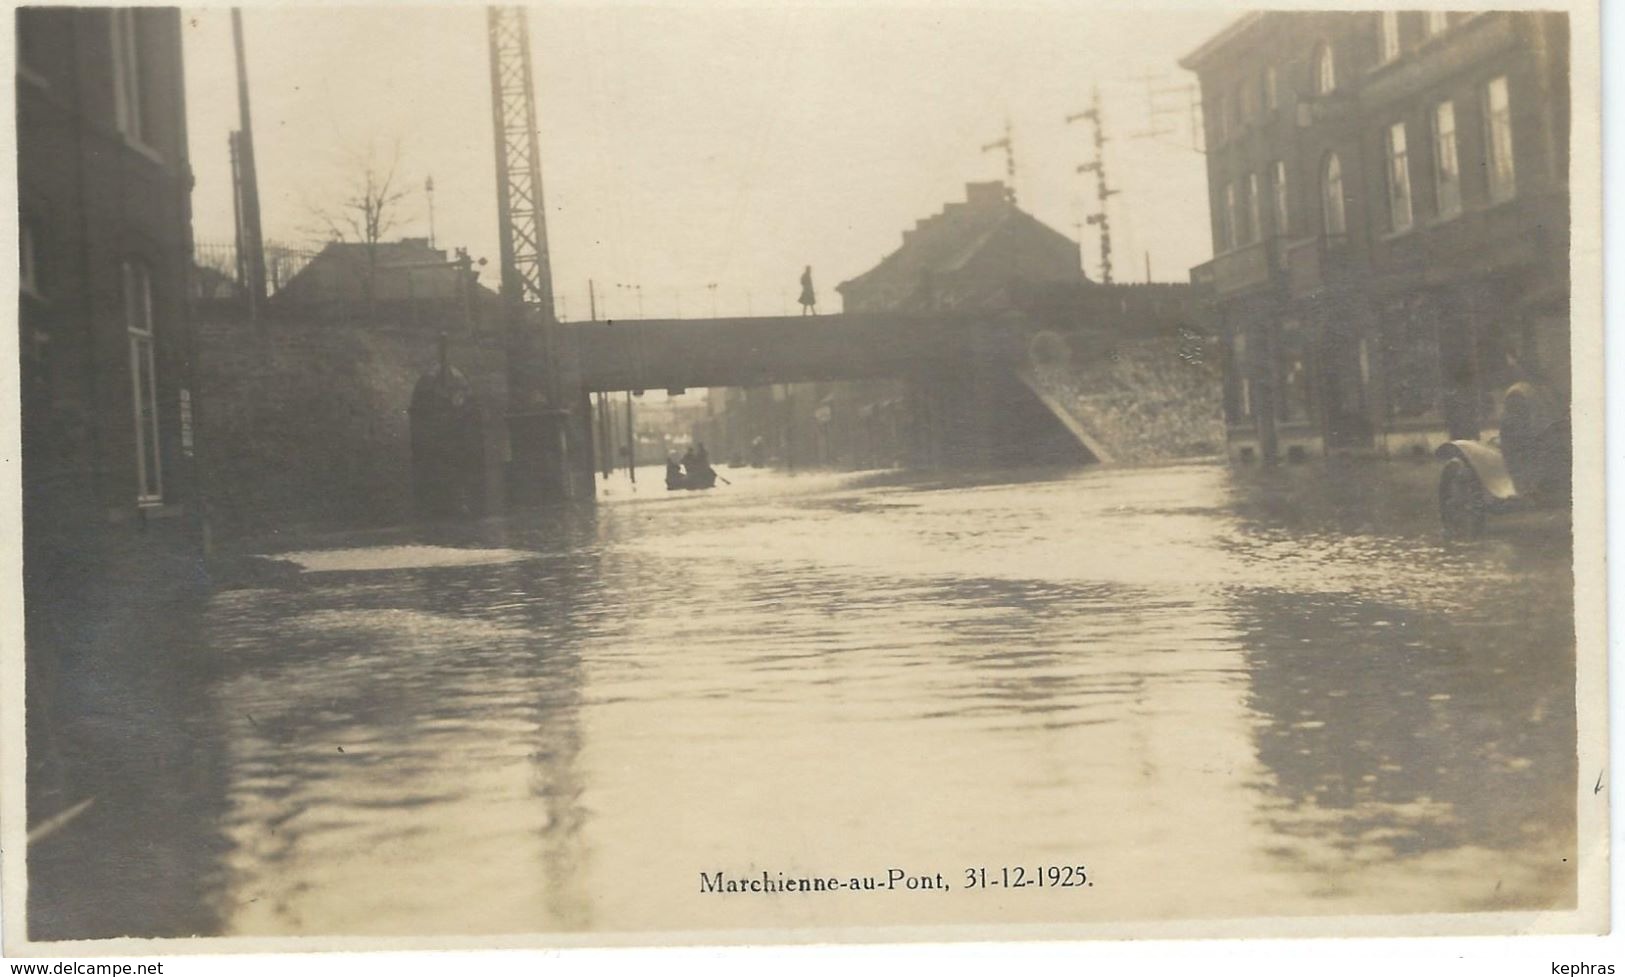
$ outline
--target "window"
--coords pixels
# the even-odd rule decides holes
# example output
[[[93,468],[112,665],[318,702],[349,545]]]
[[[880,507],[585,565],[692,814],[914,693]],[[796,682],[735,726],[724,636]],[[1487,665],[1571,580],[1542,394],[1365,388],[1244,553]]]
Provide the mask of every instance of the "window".
[[[1336,75],[1333,51],[1330,45],[1323,44],[1317,49],[1314,60],[1314,76],[1313,91],[1318,95],[1327,95],[1336,89]]]
[[[1498,202],[1510,199],[1515,192],[1514,160],[1508,85],[1504,76],[1488,82],[1485,92],[1486,164],[1488,173],[1489,195],[1492,201]]]
[[[110,21],[115,113],[118,130],[135,141],[145,144],[142,111],[142,94],[143,76],[136,30],[136,10],[129,8],[114,8],[109,11]]]
[[[162,486],[154,347],[154,338],[150,278],[146,267],[127,261],[123,267],[125,321],[129,343],[136,458],[137,498],[138,503],[155,503],[162,501]]]
[[[1237,240],[1236,227],[1237,210],[1236,187],[1234,183],[1227,183],[1224,188],[1223,203],[1220,215],[1220,238],[1221,250],[1228,251],[1234,248]]]
[[[1412,225],[1412,207],[1405,125],[1401,122],[1392,124],[1387,131],[1387,176],[1390,216],[1390,228],[1395,231],[1404,230]]]
[[[1289,232],[1288,189],[1285,162],[1279,160],[1272,163],[1270,181],[1272,196],[1272,215],[1274,232],[1280,236],[1286,236]]]
[[[1323,169],[1322,190],[1323,229],[1327,238],[1339,238],[1346,234],[1346,226],[1343,185],[1339,157],[1334,153],[1328,155]]]
[[[1263,238],[1263,230],[1261,218],[1261,199],[1259,175],[1255,172],[1248,175],[1247,190],[1247,243],[1255,242]]]
[[[1400,53],[1400,46],[1397,11],[1386,11],[1380,14],[1380,42],[1381,62],[1386,63],[1397,59]]]
[[[1434,140],[1435,184],[1438,213],[1442,219],[1461,213],[1460,177],[1455,129],[1455,116],[1453,102],[1444,100],[1435,106],[1433,133]]]
[[[1286,320],[1281,323],[1279,335],[1280,376],[1279,383],[1280,395],[1277,401],[1278,418],[1287,423],[1305,423],[1313,418],[1313,390],[1310,382],[1311,346],[1308,335],[1297,320]]]
[[[1233,420],[1241,421],[1251,417],[1253,412],[1251,390],[1251,365],[1247,356],[1246,335],[1238,333],[1232,337],[1232,365],[1233,369],[1235,398],[1233,405]]]
[[[1424,28],[1426,36],[1431,37],[1444,32],[1449,26],[1449,13],[1444,11],[1430,11],[1425,14]]]
[[[40,292],[36,259],[36,245],[33,224],[25,220],[19,224],[19,282],[21,291],[27,295],[38,297]]]
[[[1262,102],[1265,112],[1271,112],[1277,110],[1279,103],[1277,71],[1274,65],[1265,66],[1262,79]]]

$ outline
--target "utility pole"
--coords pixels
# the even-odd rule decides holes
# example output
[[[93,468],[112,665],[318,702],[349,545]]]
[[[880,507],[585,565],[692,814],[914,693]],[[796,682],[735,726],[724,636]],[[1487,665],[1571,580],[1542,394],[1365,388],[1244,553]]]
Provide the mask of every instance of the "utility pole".
[[[627,467],[630,483],[635,486],[636,482],[636,441],[634,423],[633,393],[628,390],[626,400]]]
[[[600,391],[597,397],[596,409],[600,448],[600,467],[603,478],[607,479],[612,475],[614,466],[613,453],[614,445],[612,407],[608,392]]]
[[[644,318],[643,306],[641,294],[641,284],[635,283],[616,283],[615,287],[633,293],[636,307],[638,311],[636,317],[640,319]]]
[[[614,438],[612,408],[608,391],[598,391],[596,399],[595,412],[598,452],[602,477],[607,479],[612,475],[614,463],[613,458]],[[598,322],[595,285],[594,279],[589,278],[589,315],[592,322]]]
[[[1139,82],[1144,86],[1148,129],[1130,134],[1127,138],[1136,139],[1148,139],[1172,134],[1173,130],[1158,127],[1158,116],[1168,114],[1156,105],[1154,83],[1166,80],[1166,75],[1147,72],[1131,79]]]
[[[1012,125],[1007,115],[1004,125],[1004,136],[999,139],[982,146],[982,152],[1002,150],[1005,157],[1006,180],[1005,191],[1007,199],[1013,206],[1016,202],[1016,170]]]
[[[436,239],[434,213],[434,183],[432,174],[426,177],[424,189],[427,197],[429,236],[428,242],[430,249],[434,248]]]
[[[232,135],[235,181],[236,243],[240,282],[247,297],[249,316],[256,319],[266,299],[264,251],[246,62],[244,32],[240,8],[233,8],[231,12],[238,93],[240,129]]]
[[[1102,284],[1112,284],[1112,276],[1110,224],[1107,203],[1109,197],[1119,192],[1109,187],[1105,170],[1104,145],[1107,140],[1103,130],[1100,92],[1097,84],[1093,90],[1090,109],[1069,115],[1064,120],[1068,123],[1084,120],[1093,124],[1093,139],[1094,159],[1077,167],[1078,174],[1092,172],[1096,175],[1096,191],[1099,210],[1086,218],[1087,224],[1100,227],[1101,278]]]
[[[508,313],[509,427],[513,459],[512,489],[517,502],[534,502],[550,496],[568,498],[575,494],[575,479],[571,462],[573,434],[571,399],[564,396],[555,341],[556,318],[545,217],[528,22],[524,7],[487,7],[487,23],[501,257],[502,293]]]
[[[1184,95],[1189,103],[1183,108],[1171,108],[1159,107],[1154,110],[1154,115],[1188,114],[1191,137],[1191,150],[1202,152],[1202,135],[1200,89],[1194,83],[1181,86],[1165,87],[1151,90],[1153,95]]]

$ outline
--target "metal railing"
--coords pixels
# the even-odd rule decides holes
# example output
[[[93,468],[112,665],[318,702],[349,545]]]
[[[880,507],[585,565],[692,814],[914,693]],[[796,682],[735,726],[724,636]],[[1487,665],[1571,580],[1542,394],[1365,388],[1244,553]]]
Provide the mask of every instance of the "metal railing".
[[[199,242],[194,244],[194,297],[200,300],[233,300],[241,297],[243,286],[237,248],[234,244]],[[269,242],[264,247],[265,279],[269,296],[274,296],[314,259],[320,251]]]

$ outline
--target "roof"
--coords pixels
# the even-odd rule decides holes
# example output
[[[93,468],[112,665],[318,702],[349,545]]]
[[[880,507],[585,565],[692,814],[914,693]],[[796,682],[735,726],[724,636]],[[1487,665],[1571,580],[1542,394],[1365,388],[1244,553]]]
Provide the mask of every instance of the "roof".
[[[1246,33],[1265,18],[1265,12],[1254,11],[1242,15],[1193,51],[1178,60],[1179,66],[1188,70],[1197,71],[1215,54]]]
[[[277,292],[283,302],[350,302],[371,298],[382,301],[460,300],[465,290],[459,259],[449,259],[446,250],[431,247],[426,238],[404,238],[398,241],[373,243],[330,241]],[[470,264],[467,271],[476,296],[495,295],[477,281],[477,272]]]
[[[836,286],[850,307],[855,299],[869,305],[908,305],[930,289],[940,289],[954,305],[984,305],[1013,278],[1041,281],[1083,281],[1077,244],[1011,203],[1002,182],[968,183],[966,201],[948,203],[940,213],[919,221],[913,229],[904,232],[902,245],[868,271]],[[966,280],[973,265],[1002,249],[1004,272],[995,279],[984,272],[975,282]]]

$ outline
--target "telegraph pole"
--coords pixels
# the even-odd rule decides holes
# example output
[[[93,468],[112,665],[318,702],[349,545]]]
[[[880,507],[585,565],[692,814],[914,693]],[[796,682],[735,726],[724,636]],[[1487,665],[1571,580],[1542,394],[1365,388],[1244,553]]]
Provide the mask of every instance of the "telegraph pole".
[[[434,194],[435,190],[432,174],[426,177],[424,188],[427,200],[428,214],[429,246],[432,250],[435,246]]]
[[[1128,135],[1129,139],[1148,139],[1172,134],[1173,130],[1159,127],[1158,117],[1168,113],[1158,108],[1156,101],[1156,92],[1155,83],[1166,80],[1166,75],[1147,73],[1136,76],[1132,79],[1144,85],[1148,129]]]
[[[240,282],[247,297],[250,319],[256,318],[266,299],[264,250],[257,182],[257,169],[254,151],[243,25],[240,8],[233,8],[231,12],[238,93],[240,128],[233,136],[236,214],[237,218],[237,246]]]
[[[1094,159],[1077,167],[1077,173],[1094,173],[1096,177],[1096,191],[1099,210],[1086,218],[1086,223],[1100,228],[1101,280],[1103,284],[1112,284],[1112,276],[1110,223],[1107,202],[1109,197],[1120,192],[1109,187],[1105,169],[1104,146],[1107,140],[1103,127],[1100,92],[1097,84],[1093,90],[1090,109],[1067,116],[1065,122],[1088,121],[1092,123]]]
[[[1005,159],[1006,180],[1005,193],[1007,199],[1013,206],[1016,202],[1016,171],[1012,124],[1007,115],[1004,125],[1003,137],[982,146],[982,153],[1002,149]]]

